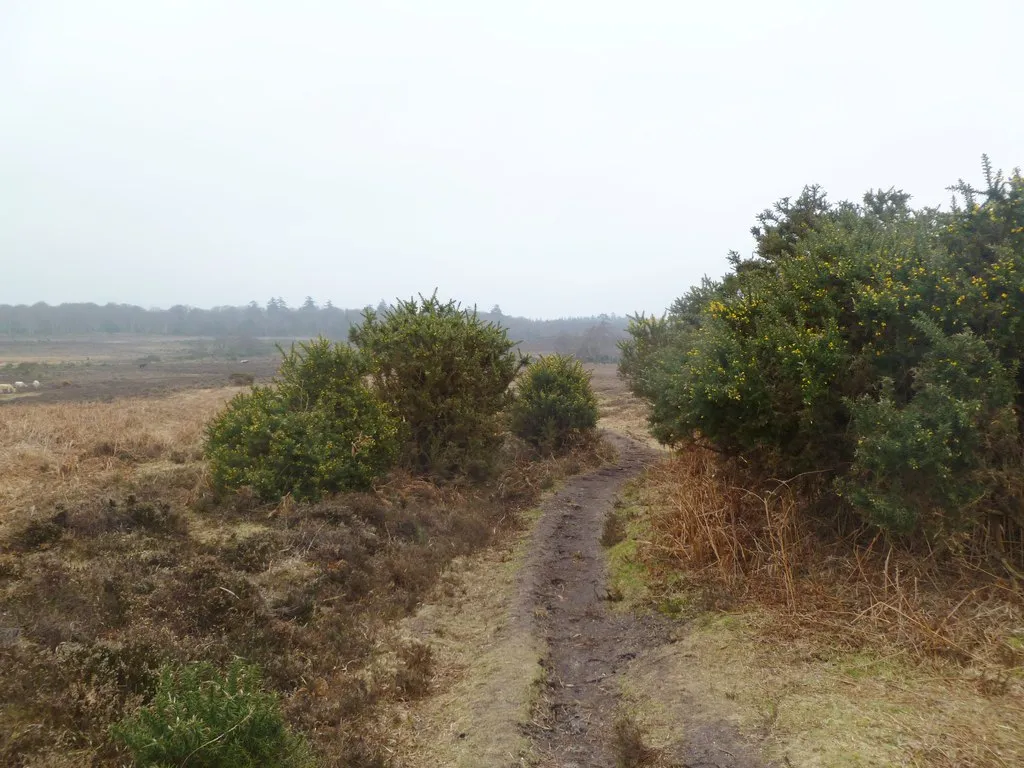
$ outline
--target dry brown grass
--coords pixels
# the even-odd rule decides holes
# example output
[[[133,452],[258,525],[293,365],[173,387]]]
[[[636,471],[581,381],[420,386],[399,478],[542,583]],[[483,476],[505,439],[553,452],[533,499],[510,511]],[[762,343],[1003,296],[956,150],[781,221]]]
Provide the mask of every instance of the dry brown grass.
[[[106,403],[26,406],[4,410],[0,426],[0,717],[0,765],[120,765],[125,758],[109,740],[108,726],[142,702],[161,662],[203,660],[223,663],[237,654],[263,667],[269,684],[282,694],[286,716],[319,748],[323,764],[360,768],[383,765],[385,756],[373,715],[380,702],[410,700],[432,691],[435,662],[431,647],[400,642],[388,627],[417,607],[449,563],[504,539],[523,525],[519,515],[563,475],[602,462],[606,450],[596,443],[558,459],[543,459],[514,441],[502,452],[500,474],[489,483],[441,486],[397,473],[373,493],[340,495],[317,504],[260,505],[243,493],[219,501],[208,491],[201,451],[205,423],[235,391],[220,389]]]
[[[1024,658],[1016,635],[1024,625],[1024,596],[1012,579],[1003,578],[964,558],[917,555],[891,547],[879,536],[866,540],[854,534],[836,540],[834,530],[816,531],[800,511],[802,495],[796,483],[765,482],[757,492],[740,486],[746,478],[711,452],[693,449],[672,458],[650,472],[643,495],[651,537],[639,546],[639,555],[654,572],[680,571],[712,601],[727,607],[749,601],[780,608],[780,632],[788,625],[803,631],[810,627],[833,634],[838,641],[852,648],[882,642],[919,658],[942,657],[989,674],[1024,672]]]
[[[1018,726],[1024,711],[1024,596],[1016,583],[963,558],[907,553],[857,531],[837,538],[834,528],[815,530],[800,509],[813,494],[814,477],[786,483],[767,481],[750,491],[751,478],[710,452],[692,449],[654,467],[632,492],[630,553],[646,580],[644,597],[676,608],[683,605],[706,623],[633,670],[633,684],[656,731],[666,732],[680,714],[667,699],[673,697],[684,706],[718,700],[717,718],[740,717],[744,726],[771,733],[776,753],[802,765],[861,765],[998,766],[1024,763],[1024,730]],[[656,680],[666,696],[643,694]]]
[[[150,481],[155,472],[181,473],[181,467],[196,466],[201,460],[203,432],[209,420],[235,392],[229,389],[212,389],[183,392],[160,398],[130,398],[107,403],[44,404],[5,409],[0,420],[0,525],[14,512],[45,508],[58,501],[68,503],[130,485],[136,477],[147,476]]]

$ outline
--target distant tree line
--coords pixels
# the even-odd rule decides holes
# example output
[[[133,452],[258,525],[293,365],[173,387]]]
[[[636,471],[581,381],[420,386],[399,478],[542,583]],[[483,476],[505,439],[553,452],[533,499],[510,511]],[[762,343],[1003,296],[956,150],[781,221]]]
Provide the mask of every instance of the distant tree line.
[[[178,305],[165,309],[123,304],[70,303],[51,305],[41,302],[30,305],[0,305],[0,335],[33,338],[101,333],[182,336],[231,337],[311,338],[320,335],[334,339],[345,339],[351,327],[360,323],[367,308],[349,309],[336,307],[329,301],[319,304],[308,296],[301,306],[290,308],[282,298],[272,298],[263,305],[254,301],[244,306],[222,306],[207,309]],[[505,315],[497,305],[489,311],[479,313],[481,319],[497,322],[508,329],[511,338],[525,342],[549,342],[551,349],[593,360],[612,359],[617,355],[616,342],[624,336],[628,319],[612,315],[539,320]],[[386,309],[386,302],[380,301],[376,310]]]
[[[36,337],[102,333],[189,336],[246,336],[263,337],[314,336],[318,334],[341,337],[346,334],[350,325],[359,320],[362,310],[339,309],[328,302],[321,307],[309,297],[301,307],[291,308],[281,298],[271,298],[264,306],[252,301],[246,306],[224,306],[207,309],[176,305],[167,309],[149,308],[127,304],[68,303],[53,306],[42,302],[31,305],[0,305],[0,334]]]

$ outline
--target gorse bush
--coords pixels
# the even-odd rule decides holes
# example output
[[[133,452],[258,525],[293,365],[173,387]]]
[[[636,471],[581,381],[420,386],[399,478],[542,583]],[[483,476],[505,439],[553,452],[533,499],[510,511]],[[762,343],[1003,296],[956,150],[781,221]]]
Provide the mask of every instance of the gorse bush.
[[[717,283],[707,282],[658,318],[634,318],[619,368],[634,390],[652,401],[652,432],[669,445],[697,439],[781,476],[823,471],[833,474],[835,490],[868,521],[897,533],[923,532],[950,541],[997,514],[1009,525],[1020,525],[1021,431],[1017,416],[1024,405],[1024,372],[1018,364],[1024,351],[1024,182],[1018,170],[1008,179],[992,171],[986,159],[984,189],[957,184],[951,211],[911,208],[908,195],[893,190],[868,193],[861,204],[830,204],[819,188],[809,187],[794,201],[786,199],[761,215],[755,228],[756,254],[747,260],[731,254],[732,271]]]
[[[987,506],[1010,499],[1003,487],[1010,479],[1007,473],[1021,468],[1017,444],[1019,433],[1013,406],[1014,381],[989,347],[969,330],[948,337],[929,321],[921,320],[915,324],[932,345],[913,374],[914,397],[901,408],[891,379],[884,379],[879,397],[864,396],[851,404],[852,432],[858,436],[849,477],[840,483],[856,506],[875,522],[897,531],[913,530],[920,510],[942,510],[942,525],[949,532],[969,528],[981,503]]]
[[[264,690],[258,669],[237,659],[223,674],[207,662],[163,667],[153,701],[114,727],[113,736],[128,748],[139,768],[169,768],[187,765],[191,768],[294,768],[313,765],[309,751],[303,739],[289,731],[283,719],[276,696]]]
[[[520,380],[515,400],[511,408],[511,423],[513,432],[534,445],[550,450],[563,448],[593,431],[596,426],[598,415],[597,402],[590,383],[590,376],[577,359],[569,356],[553,355],[542,357],[530,365]]]
[[[214,486],[221,489],[250,488],[263,500],[276,500],[288,494],[299,500],[312,500],[333,492],[366,489],[394,465],[399,451],[400,423],[388,407],[377,398],[364,381],[369,369],[363,357],[354,349],[321,339],[292,347],[283,357],[278,381],[274,387],[257,387],[234,398],[208,428],[206,450]]]
[[[415,471],[445,475],[481,469],[489,463],[501,434],[500,415],[510,400],[509,387],[524,362],[514,350],[515,345],[501,326],[481,320],[476,314],[462,309],[454,302],[442,303],[435,296],[400,302],[380,313],[367,311],[363,323],[351,329],[350,340],[372,363],[372,376],[379,398],[393,406],[406,425],[405,464]]]

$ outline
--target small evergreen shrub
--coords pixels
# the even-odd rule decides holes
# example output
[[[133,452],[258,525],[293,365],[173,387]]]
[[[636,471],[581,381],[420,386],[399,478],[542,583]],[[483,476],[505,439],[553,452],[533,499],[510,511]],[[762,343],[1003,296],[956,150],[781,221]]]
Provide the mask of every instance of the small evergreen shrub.
[[[259,387],[236,396],[208,427],[206,449],[214,486],[220,490],[249,487],[263,500],[276,500],[290,493],[296,500],[314,500],[333,492],[366,489],[394,465],[399,447],[399,422],[363,381],[368,368],[360,354],[348,347],[320,339],[284,352],[276,387]]]
[[[551,355],[542,357],[528,367],[520,382],[517,394],[511,409],[512,432],[535,445],[550,450],[562,449],[576,440],[593,432],[597,423],[598,413],[597,402],[590,383],[590,375],[576,358],[569,356]]]
[[[113,727],[112,736],[128,748],[139,768],[168,768],[186,765],[190,768],[296,768],[313,765],[303,737],[290,732],[283,719],[277,697],[264,689],[258,668],[236,659],[223,674],[206,662],[162,667],[153,701]]]
[[[476,470],[489,464],[501,437],[500,414],[510,401],[510,386],[524,362],[503,327],[483,320],[453,302],[442,303],[435,296],[399,302],[393,307],[366,311],[363,323],[350,329],[350,340],[372,363],[372,375],[378,397],[393,407],[407,426],[404,462],[411,470],[443,476]]]

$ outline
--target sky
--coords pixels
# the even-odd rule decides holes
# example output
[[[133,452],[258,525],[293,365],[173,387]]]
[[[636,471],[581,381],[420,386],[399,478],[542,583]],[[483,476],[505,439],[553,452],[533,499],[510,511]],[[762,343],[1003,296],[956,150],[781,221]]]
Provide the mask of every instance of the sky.
[[[756,213],[814,182],[836,199],[858,199],[870,188],[902,187],[919,204],[944,204],[956,179],[979,180],[982,152],[1006,170],[1024,163],[1024,83],[1020,46],[1024,4],[1018,0],[900,0],[728,2],[557,0],[388,2],[216,0],[0,0],[0,303],[87,301],[208,307],[281,297],[294,306],[308,296],[348,308],[434,290],[467,303],[533,317],[660,311],[702,277],[723,275],[729,249],[750,253]]]

